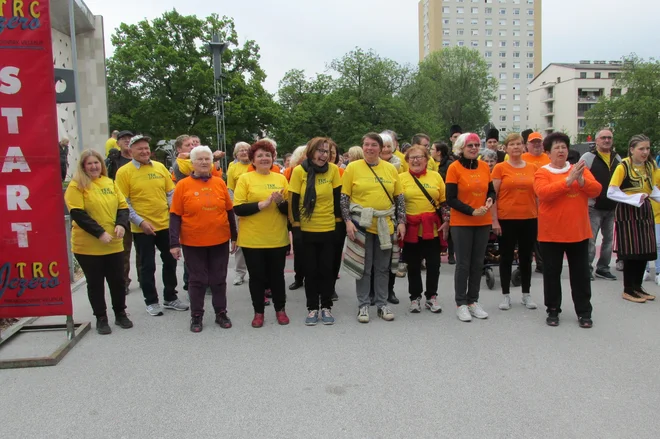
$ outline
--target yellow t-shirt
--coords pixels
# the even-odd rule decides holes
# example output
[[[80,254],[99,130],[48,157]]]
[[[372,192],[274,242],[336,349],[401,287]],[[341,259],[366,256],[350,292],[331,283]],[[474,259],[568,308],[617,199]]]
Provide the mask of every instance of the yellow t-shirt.
[[[610,168],[610,165],[611,153],[606,153],[598,151],[598,154],[609,168]]]
[[[88,255],[105,255],[123,252],[123,239],[116,238],[114,233],[118,209],[128,209],[124,196],[118,188],[116,182],[106,176],[102,176],[93,181],[90,187],[83,192],[75,181],[71,181],[65,193],[65,201],[69,209],[82,209],[103,228],[106,232],[115,238],[107,245],[94,236],[85,231],[74,221],[72,227],[71,245],[73,253]]]
[[[279,248],[289,245],[289,236],[287,226],[287,217],[280,212],[278,206],[272,202],[268,207],[252,215],[239,217],[239,230],[237,242],[238,247],[255,248]],[[282,174],[271,172],[266,176],[257,172],[246,172],[239,178],[234,193],[234,207],[242,204],[258,202],[266,200],[272,192],[283,191],[284,198],[288,199],[288,182]]]
[[[438,172],[439,164],[431,157],[430,156],[427,165],[427,170]]]
[[[660,203],[657,202],[651,199],[651,203],[654,214],[655,224],[660,224]],[[660,170],[659,170],[655,172],[654,177],[654,183],[656,187],[660,187]]]
[[[337,166],[329,162],[328,172],[316,175],[316,201],[312,217],[308,219],[301,210],[300,221],[301,219],[301,230],[308,232],[327,232],[335,230],[334,198],[333,194],[333,190],[341,185],[341,180]],[[289,193],[295,193],[300,195],[299,208],[302,210],[303,201],[305,196],[307,184],[307,172],[305,172],[301,165],[297,165],[293,170],[289,186]]]
[[[392,205],[383,188],[374,176],[365,160],[359,160],[351,163],[346,167],[343,177],[342,188],[342,193],[348,195],[353,203],[366,207],[370,207],[376,210],[388,210]],[[393,199],[402,193],[402,188],[398,173],[395,167],[389,163],[379,159],[379,163],[371,168],[376,174],[383,184]],[[371,226],[366,230],[370,233],[377,234],[377,219],[374,218]],[[387,219],[391,235],[394,231],[394,227],[390,218]]]
[[[425,213],[435,213],[434,208],[421,190],[415,182],[413,176],[408,172],[400,175],[401,183],[405,200],[407,215],[419,215]],[[442,203],[446,201],[445,192],[445,184],[440,174],[434,171],[427,171],[426,174],[417,179],[435,202],[437,207]],[[418,235],[422,236],[422,226]],[[437,228],[434,232],[434,236],[437,236]]]
[[[110,151],[113,149],[115,149],[119,150],[120,148],[117,143],[117,140],[111,137],[106,142],[105,147],[105,151],[106,157],[108,156]]]
[[[142,219],[147,221],[158,231],[169,228],[169,209],[167,197],[167,193],[174,190],[175,186],[168,171],[163,164],[153,161],[146,165],[141,165],[137,169],[134,160],[119,168],[116,175],[116,181],[119,188],[129,201],[133,209]],[[143,233],[139,225],[131,224],[132,233]]]
[[[250,163],[244,164],[240,162],[232,162],[229,167],[227,171],[227,185],[228,189],[234,191],[238,180],[241,175],[247,172],[250,165]]]
[[[625,169],[623,164],[619,164],[613,173],[609,186],[621,186],[625,177]],[[623,189],[621,190],[627,194],[632,194],[645,193],[649,194],[653,191],[647,179],[645,179],[645,183],[643,187],[634,187]],[[633,166],[634,171],[639,177],[646,176],[646,171],[644,166]],[[660,176],[660,169],[656,169],[653,177],[653,181],[657,181]]]
[[[399,173],[408,172],[409,168],[409,166],[405,159],[405,154],[403,154],[400,150],[396,150],[393,154],[399,158],[401,162],[401,167],[400,165]]]

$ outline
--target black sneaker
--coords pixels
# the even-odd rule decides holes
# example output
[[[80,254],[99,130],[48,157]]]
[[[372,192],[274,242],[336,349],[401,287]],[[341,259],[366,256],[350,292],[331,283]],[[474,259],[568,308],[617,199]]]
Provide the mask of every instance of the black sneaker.
[[[102,316],[104,317],[97,317],[96,326],[97,333],[103,335],[111,334],[112,331],[109,325],[107,316]]]
[[[617,277],[610,272],[608,271],[600,270],[596,270],[595,272],[595,276],[599,278],[608,280],[612,281],[616,281]]]
[[[190,331],[196,333],[198,333],[202,331],[203,327],[203,316],[199,315],[193,315],[191,319],[190,327]]]
[[[232,327],[232,323],[228,316],[226,312],[221,312],[216,314],[216,317],[215,322],[221,327],[225,329],[231,328]]]
[[[400,302],[400,301],[396,296],[394,291],[390,291],[388,295],[387,301],[390,303],[395,304],[399,304]]]
[[[555,311],[551,311],[550,313],[549,311],[547,318],[546,317],[546,322],[548,326],[558,326],[559,324],[559,314]]]
[[[591,318],[587,317],[578,317],[579,325],[582,328],[592,328],[593,326],[593,322]]]
[[[536,265],[535,272],[538,273],[542,274],[543,272],[543,266],[539,265]]]
[[[133,327],[133,325],[132,321],[128,319],[127,314],[124,312],[120,313],[115,315],[115,324],[120,327],[124,329],[128,329]]]
[[[450,255],[448,258],[448,264],[453,265],[457,264],[456,263],[455,257],[454,255]]]
[[[338,301],[338,296],[336,291],[334,291],[331,296],[331,300],[334,301]]]

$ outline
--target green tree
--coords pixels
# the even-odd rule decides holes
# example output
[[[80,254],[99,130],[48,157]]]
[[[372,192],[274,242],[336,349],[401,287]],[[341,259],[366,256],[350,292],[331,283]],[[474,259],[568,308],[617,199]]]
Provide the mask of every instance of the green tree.
[[[239,46],[233,19],[214,14],[204,19],[179,14],[175,9],[152,21],[144,20],[134,25],[121,24],[110,39],[116,51],[107,62],[110,123],[112,129],[127,129],[149,133],[156,139],[171,139],[183,133],[198,134],[204,143],[216,145],[216,108],[213,72],[210,54],[205,45],[216,32],[229,46],[222,56],[224,72],[225,111],[226,131],[228,144],[241,140],[249,140],[271,127],[278,109],[271,96],[262,88],[266,75],[259,65],[259,46],[250,40]]]
[[[614,135],[614,143],[620,153],[626,154],[629,140],[635,134],[646,134],[657,147],[660,140],[660,61],[651,58],[647,61],[633,54],[624,59],[621,74],[615,81],[614,90],[620,90],[622,94],[615,92],[608,96],[603,96],[585,115],[586,126],[583,138],[590,134],[594,137],[598,130],[604,127],[611,127]]]
[[[403,92],[413,111],[422,117],[425,125],[432,127],[429,134],[446,139],[449,128],[452,124],[458,124],[465,130],[480,132],[483,126],[490,121],[490,103],[494,101],[498,83],[490,74],[487,64],[478,51],[462,47],[451,47],[432,53],[419,64],[419,69],[413,81]]]

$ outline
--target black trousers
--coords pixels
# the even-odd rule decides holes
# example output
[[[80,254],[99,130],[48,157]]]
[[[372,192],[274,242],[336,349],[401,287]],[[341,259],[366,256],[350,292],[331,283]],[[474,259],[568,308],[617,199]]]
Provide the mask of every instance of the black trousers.
[[[264,293],[267,288],[271,289],[273,302],[275,311],[280,311],[285,308],[286,300],[285,290],[284,271],[288,246],[277,248],[249,248],[243,247],[243,251],[249,275],[249,288],[255,313],[263,314],[265,309],[264,300]]]
[[[572,243],[542,242],[540,244],[544,262],[543,269],[543,279],[545,303],[548,312],[554,311],[561,314],[562,299],[561,276],[563,265],[564,253],[568,261],[571,292],[577,317],[591,318],[592,311],[591,298],[591,287],[589,263],[589,238],[583,241]]]
[[[107,315],[107,308],[105,298],[105,281],[108,284],[110,291],[112,306],[115,315],[123,312],[126,308],[126,294],[123,273],[123,252],[106,255],[90,255],[74,254],[86,278],[88,296],[93,312],[96,317],[103,317]]]
[[[322,308],[332,308],[332,296],[334,284],[333,280],[334,270],[334,232],[308,232],[302,231],[302,236],[305,258],[305,288],[308,310],[319,310],[319,297],[320,299]]]
[[[440,257],[440,241],[437,237],[433,239],[425,240],[421,239],[416,243],[410,243],[406,242],[403,249],[403,253],[408,266],[409,293],[411,301],[421,299],[423,290],[421,270],[421,264],[422,260],[426,260],[426,286],[425,297],[428,299],[437,294],[441,262]]]
[[[641,288],[641,286],[647,261],[643,260],[633,260],[627,259],[623,261],[623,276],[624,292],[631,293]]]
[[[333,291],[335,291],[336,282],[338,277],[341,266],[343,251],[344,246],[346,237],[346,226],[345,222],[341,221],[336,223],[334,232],[333,237],[333,250],[334,254],[333,259]]]
[[[162,263],[162,280],[164,285],[163,296],[163,301],[172,301],[178,299],[176,290],[177,284],[177,279],[176,272],[177,262],[170,253],[169,236],[169,228],[155,232],[155,235],[148,235],[145,233],[134,233],[133,236],[135,248],[140,259],[141,271],[141,284],[146,306],[160,302],[159,301],[155,280],[156,265],[155,261],[156,253],[156,248],[159,250]]]
[[[299,229],[292,232],[293,241],[294,263],[295,281],[299,283],[303,283],[305,279],[305,257],[302,233]]]
[[[500,260],[499,268],[500,274],[502,294],[510,294],[512,267],[516,245],[518,246],[518,259],[522,282],[522,293],[529,293],[530,289],[532,272],[531,266],[533,249],[537,238],[537,218],[532,219],[510,220],[501,219],[499,222],[502,230],[502,234],[499,238]]]

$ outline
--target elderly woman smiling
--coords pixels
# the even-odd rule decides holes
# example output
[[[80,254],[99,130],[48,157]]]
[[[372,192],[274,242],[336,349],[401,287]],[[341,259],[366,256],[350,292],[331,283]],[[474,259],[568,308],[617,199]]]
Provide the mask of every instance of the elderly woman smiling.
[[[592,328],[591,285],[588,252],[589,241],[592,236],[588,210],[588,199],[600,195],[601,187],[582,160],[573,166],[567,162],[570,141],[567,135],[557,132],[549,135],[543,141],[544,150],[549,153],[550,163],[542,167],[536,172],[533,186],[539,200],[538,217],[538,236],[544,261],[543,279],[545,302],[548,315],[546,321],[549,326],[558,326],[561,309],[562,297],[561,278],[564,256],[566,254],[568,262],[572,296],[580,327]]]
[[[190,331],[201,332],[203,325],[205,290],[210,287],[212,294],[212,303],[216,317],[215,321],[223,328],[231,328],[231,322],[227,314],[226,282],[229,254],[229,241],[232,240],[232,251],[235,251],[236,226],[232,203],[228,190],[222,178],[212,175],[213,157],[211,150],[205,146],[198,146],[191,151],[190,156],[193,168],[192,174],[178,183],[175,190],[170,211],[170,251],[175,259],[180,259],[182,250],[188,268],[191,317]]]

